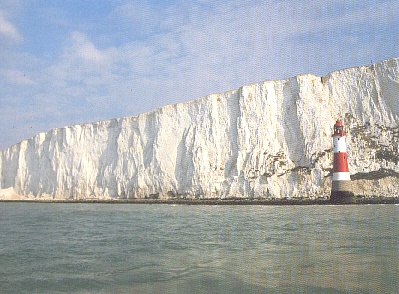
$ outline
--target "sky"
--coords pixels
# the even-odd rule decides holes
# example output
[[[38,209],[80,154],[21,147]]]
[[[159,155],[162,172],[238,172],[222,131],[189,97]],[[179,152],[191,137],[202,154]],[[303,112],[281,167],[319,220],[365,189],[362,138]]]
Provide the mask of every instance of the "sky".
[[[236,89],[241,86],[262,81],[283,79],[306,73],[322,76],[339,69],[369,64],[393,57],[399,57],[399,1],[296,0],[141,0],[0,0],[0,151],[38,133],[60,127],[140,114],[167,105],[196,99],[206,95]]]

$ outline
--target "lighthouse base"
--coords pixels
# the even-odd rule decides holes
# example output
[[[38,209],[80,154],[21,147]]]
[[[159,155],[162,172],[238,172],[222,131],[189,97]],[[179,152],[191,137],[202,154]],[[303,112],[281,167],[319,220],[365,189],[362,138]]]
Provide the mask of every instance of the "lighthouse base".
[[[330,203],[335,204],[352,204],[356,203],[356,198],[353,192],[347,191],[332,191],[331,194],[330,199]]]

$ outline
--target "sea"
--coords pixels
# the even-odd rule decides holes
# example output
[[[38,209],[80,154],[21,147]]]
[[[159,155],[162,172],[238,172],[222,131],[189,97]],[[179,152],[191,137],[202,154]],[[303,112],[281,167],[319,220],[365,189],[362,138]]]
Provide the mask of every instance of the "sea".
[[[0,205],[0,293],[251,293],[399,293],[399,205],[315,205],[297,206],[225,205],[107,204],[62,203],[2,203]]]

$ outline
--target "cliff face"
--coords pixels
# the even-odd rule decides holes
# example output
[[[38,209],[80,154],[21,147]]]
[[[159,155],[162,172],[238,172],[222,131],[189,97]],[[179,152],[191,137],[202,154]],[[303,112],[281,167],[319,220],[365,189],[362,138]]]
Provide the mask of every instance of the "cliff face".
[[[241,87],[237,90],[207,96],[190,102],[166,106],[142,115],[67,127],[39,134],[0,152],[0,198],[30,197],[47,198],[143,198],[148,197],[171,198],[175,197],[188,198],[263,197],[267,198],[328,196],[330,192],[332,160],[332,126],[337,118],[342,118],[348,133],[348,146],[349,168],[354,184],[355,194],[376,195],[399,195],[399,156],[398,152],[399,136],[399,59],[390,59],[374,65],[340,70],[323,77],[307,74],[284,80],[263,82]]]

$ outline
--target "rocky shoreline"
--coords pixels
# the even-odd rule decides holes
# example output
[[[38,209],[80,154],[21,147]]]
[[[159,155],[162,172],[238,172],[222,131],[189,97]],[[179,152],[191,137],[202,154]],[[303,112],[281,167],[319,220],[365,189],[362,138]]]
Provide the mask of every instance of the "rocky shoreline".
[[[77,203],[100,204],[164,204],[187,205],[270,205],[274,206],[285,205],[335,205],[346,204],[344,205],[385,204],[399,204],[399,197],[369,197],[357,196],[355,202],[351,203],[331,203],[329,199],[318,199],[314,200],[308,199],[275,199],[273,200],[259,199],[198,199],[194,200],[190,199],[189,200],[185,199],[0,199],[0,202],[18,202],[41,203]]]

